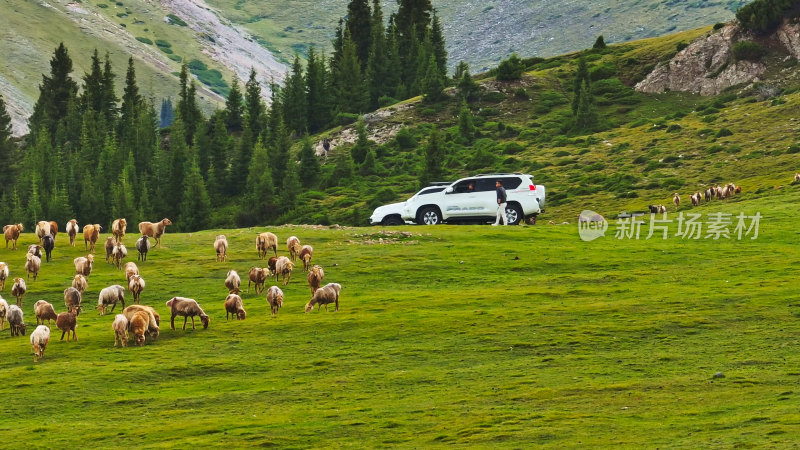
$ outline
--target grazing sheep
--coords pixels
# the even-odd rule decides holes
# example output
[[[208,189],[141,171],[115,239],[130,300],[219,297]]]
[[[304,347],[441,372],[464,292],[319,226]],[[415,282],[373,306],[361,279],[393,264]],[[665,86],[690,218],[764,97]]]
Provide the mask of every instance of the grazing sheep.
[[[272,316],[277,315],[278,311],[282,306],[284,297],[282,290],[276,286],[271,286],[267,291],[267,301],[270,306]]]
[[[284,286],[288,284],[290,279],[293,268],[293,263],[286,256],[280,256],[276,262],[276,268],[275,272],[276,278],[276,284],[278,281],[278,277],[282,275],[283,284]]]
[[[794,181],[796,182],[800,182],[800,173],[796,173],[794,176]],[[22,225],[20,224],[19,224],[20,226]]]
[[[113,221],[111,229],[112,235],[117,243],[122,243],[126,232],[127,222],[125,218],[120,218]]]
[[[0,299],[0,330],[4,329],[4,325],[9,306],[5,299],[4,300],[1,296]]]
[[[75,312],[78,316],[82,310],[81,304],[82,300],[82,295],[80,291],[73,287],[69,287],[64,290],[64,297],[65,305],[68,311]]]
[[[704,198],[705,202],[708,202],[713,199],[714,193],[713,189],[714,188],[710,187],[704,191]]]
[[[249,272],[248,293],[250,292],[250,287],[251,283],[255,283],[255,290],[256,294],[263,292],[266,279],[269,275],[269,269],[263,268],[252,267]]]
[[[674,205],[675,203],[676,209],[676,210],[679,208],[680,204],[680,197],[678,193],[674,193],[673,200]]]
[[[50,227],[50,233],[54,239],[55,239],[58,233],[58,226],[57,222],[53,221],[49,221]]]
[[[203,329],[207,329],[210,320],[208,314],[207,316],[197,302],[193,299],[181,297],[174,297],[165,303],[166,305],[171,308],[171,327],[174,331],[174,318],[177,316],[183,316],[185,320],[184,321],[183,330],[185,330],[187,320],[190,316],[192,319],[192,329],[195,329],[194,317],[199,316],[203,325]]]
[[[116,347],[119,341],[121,347],[126,347],[128,339],[128,332],[127,332],[129,323],[128,319],[122,314],[117,314],[112,324],[112,328],[115,332],[115,336],[114,347]]]
[[[51,235],[51,226],[50,222],[46,221],[39,221],[36,226],[35,232],[39,239],[39,243],[41,244],[43,239],[45,235]]]
[[[147,236],[142,236],[137,240],[136,244],[136,248],[138,252],[138,256],[137,260],[146,261],[148,253],[151,247],[151,244]]]
[[[46,262],[50,262],[52,255],[52,251],[55,246],[55,238],[51,235],[46,235],[43,239],[42,247],[45,251],[46,257]]]
[[[276,258],[277,256],[277,247],[278,239],[276,235],[270,232],[265,232],[258,235],[256,239],[256,243],[258,254],[260,259],[265,259],[267,252],[270,248],[274,250]]]
[[[141,346],[145,345],[145,333],[149,331],[148,325],[149,321],[149,317],[147,313],[143,311],[136,311],[132,316],[130,323],[130,327],[137,345]]]
[[[23,229],[23,225],[20,223],[15,224],[5,225],[3,229],[6,242],[6,248],[8,248],[9,240],[13,242],[12,250],[17,250],[17,241],[21,232]]]
[[[138,267],[135,263],[131,262],[127,262],[124,267],[125,272],[126,276],[126,280],[129,281],[132,276],[135,275],[139,275],[140,273]]]
[[[84,226],[83,229],[85,245],[85,249],[91,253],[95,253],[95,244],[99,238],[99,234],[102,228],[99,224],[90,224]]]
[[[115,246],[115,242],[113,237],[109,236],[107,239],[104,246],[106,255],[106,262],[111,263],[112,263],[112,253]]]
[[[271,257],[268,259],[267,266],[269,272],[268,276],[274,275],[276,271],[276,269],[277,257]]]
[[[36,282],[41,265],[41,259],[33,254],[29,253],[26,255],[27,259],[25,264],[25,268],[27,275],[28,282],[30,279],[31,274],[33,274],[34,280]]]
[[[26,330],[26,326],[24,322],[23,313],[22,309],[16,305],[10,305],[6,313],[6,319],[9,323],[12,337],[14,336],[25,335]]]
[[[44,357],[45,350],[50,338],[50,329],[44,325],[40,325],[30,334],[30,341],[32,346],[32,350],[34,354],[34,363]]]
[[[125,246],[121,243],[114,246],[112,250],[112,259],[117,269],[121,269],[122,264],[122,260],[127,256],[127,250]]]
[[[67,342],[70,342],[70,331],[72,334],[72,339],[77,341],[76,331],[77,323],[77,313],[70,311],[58,314],[56,321],[56,325],[58,329],[62,330],[62,335],[60,339],[61,340],[65,339],[64,338],[65,333],[67,337]]]
[[[321,282],[324,278],[324,271],[322,267],[318,265],[314,265],[309,272],[307,279],[309,284],[312,296],[321,286]]]
[[[225,235],[217,235],[214,243],[214,247],[216,254],[216,261],[224,262],[227,258],[227,254],[228,242]]]
[[[648,208],[651,214],[656,214],[665,213],[667,208],[663,205],[659,204],[660,205],[649,205]]]
[[[4,290],[5,281],[8,279],[9,275],[9,270],[8,265],[4,262],[0,262],[0,290]]]
[[[692,194],[690,196],[690,200],[692,204],[692,206],[698,206],[700,202],[700,196],[699,191],[698,193]]]
[[[14,283],[12,287],[11,293],[16,299],[16,304],[20,306],[22,305],[22,300],[27,290],[26,284],[24,279],[18,277],[14,279]]]
[[[287,248],[289,252],[291,261],[296,261],[299,252],[301,248],[300,240],[295,236],[290,236],[287,240]]]
[[[129,291],[133,294],[133,298],[135,303],[140,303],[140,296],[145,287],[145,281],[139,274],[131,276],[128,282],[128,287]]]
[[[153,238],[158,246],[161,247],[161,237],[164,233],[167,225],[172,225],[172,222],[168,218],[164,218],[159,222],[154,223],[148,222],[139,222],[139,229],[142,235],[144,235]]]
[[[45,320],[47,320],[49,325],[51,320],[56,320],[57,314],[55,313],[53,305],[48,302],[44,300],[38,300],[34,305],[34,310],[37,326],[39,323],[44,324]]]
[[[238,294],[242,291],[240,290],[241,280],[239,274],[234,270],[230,270],[227,275],[225,282],[225,286],[229,289],[229,293]]]
[[[130,322],[133,314],[138,311],[143,311],[147,313],[151,317],[149,327],[149,329],[151,336],[156,337],[159,335],[160,316],[156,310],[152,307],[144,305],[131,305],[123,310],[123,313]]]
[[[122,308],[125,309],[124,288],[119,285],[112,285],[101,290],[99,294],[97,308],[101,315],[106,313],[108,305],[112,305],[111,313],[112,313],[118,302],[122,302]]]
[[[88,287],[88,283],[86,278],[82,274],[78,274],[73,277],[72,286],[79,291],[81,295],[85,292]]]
[[[241,297],[236,294],[230,294],[226,297],[224,305],[226,312],[226,319],[228,321],[229,315],[233,315],[239,320],[245,320],[246,316],[246,312],[243,307],[243,303]]]
[[[66,226],[66,233],[68,234],[70,241],[70,245],[74,247],[75,245],[75,239],[77,235],[79,228],[78,224],[76,219],[71,219]]]
[[[736,186],[734,192],[736,194],[740,194],[742,191],[742,187],[740,186]]]
[[[42,246],[37,244],[31,244],[28,249],[28,253],[36,256],[41,259],[42,257]]]
[[[303,245],[299,253],[299,257],[303,262],[304,267],[304,271],[309,271],[309,264],[313,255],[313,248],[309,245]]]
[[[337,283],[329,283],[319,289],[313,294],[310,302],[305,305],[305,313],[310,312],[316,303],[319,311],[319,305],[325,305],[326,311],[328,310],[327,305],[331,303],[335,303],[335,311],[339,311],[339,293],[341,289],[341,285]]]
[[[76,273],[84,276],[89,277],[92,271],[93,267],[94,255],[90,254],[85,257],[78,257],[73,260],[76,272]]]

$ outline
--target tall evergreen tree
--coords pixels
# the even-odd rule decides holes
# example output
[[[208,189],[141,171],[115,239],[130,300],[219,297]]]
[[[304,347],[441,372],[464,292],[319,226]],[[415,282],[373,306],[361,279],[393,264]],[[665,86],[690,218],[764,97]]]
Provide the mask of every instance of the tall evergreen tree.
[[[430,55],[426,73],[423,82],[423,95],[425,100],[431,102],[437,101],[443,98],[444,80],[439,69],[434,55]]]
[[[185,139],[181,139],[185,134],[182,118],[178,116],[173,124],[169,145],[169,174],[165,183],[168,187],[165,198],[169,201],[171,205],[180,204],[183,198],[183,194],[185,189],[184,181],[187,176],[186,168],[190,161],[189,156],[189,149],[186,143]]]
[[[29,183],[30,193],[26,210],[24,226],[30,229],[34,229],[37,222],[44,219],[44,213],[41,199],[39,191],[39,186],[40,178],[34,173],[29,176],[30,184]]]
[[[350,113],[358,113],[362,112],[366,109],[368,97],[366,92],[355,45],[349,37],[349,33],[345,31],[342,54],[342,58],[335,70],[336,107],[339,112]]]
[[[41,94],[35,105],[30,121],[31,137],[35,140],[38,132],[44,128],[53,140],[56,135],[57,129],[67,115],[68,103],[76,97],[78,89],[77,83],[70,77],[73,67],[72,61],[64,44],[60,43],[50,61],[50,75],[44,75],[39,88]]]
[[[362,117],[359,119],[356,125],[357,140],[350,152],[352,158],[355,164],[361,164],[370,148],[370,143],[367,134],[366,125]]]
[[[204,229],[208,226],[208,219],[211,208],[210,199],[204,181],[196,161],[190,165],[190,169],[187,176],[180,206],[180,228],[185,231],[196,231]]]
[[[188,69],[185,63],[182,67],[180,75],[180,90],[177,111],[183,123],[183,129],[185,136],[186,143],[191,145],[193,141],[193,137],[200,123],[203,119],[202,114],[198,106],[196,96],[196,87],[194,81],[189,81]]]
[[[117,108],[118,99],[115,92],[115,81],[116,76],[113,71],[108,51],[106,53],[104,63],[103,77],[101,85],[103,93],[102,98],[102,111],[108,129],[113,129],[117,118],[118,109]]]
[[[322,128],[330,122],[330,100],[328,96],[329,91],[326,85],[327,81],[327,75],[323,56],[317,56],[314,47],[310,47],[308,55],[308,60],[306,74],[307,116],[308,128],[311,133],[319,132]]]
[[[284,89],[282,91],[282,110],[285,124],[290,131],[300,135],[308,129],[307,118],[308,111],[307,107],[306,84],[303,75],[303,69],[301,64],[299,55],[296,54],[291,73],[286,81]]]
[[[348,33],[356,48],[356,54],[361,65],[360,70],[365,71],[371,46],[372,30],[372,16],[368,0],[351,0],[348,4],[348,12],[346,25]]]
[[[459,69],[457,75],[460,71],[460,76],[457,76],[458,82],[457,86],[460,95],[464,101],[468,101],[473,98],[473,96],[479,92],[480,88],[479,84],[475,82],[470,73],[469,66],[463,60],[459,65]]]
[[[274,193],[274,183],[272,177],[272,172],[269,166],[269,157],[268,152],[262,140],[260,138],[254,146],[252,160],[246,180],[247,191],[245,194],[245,200],[242,204],[243,210],[241,215],[253,218],[247,222],[263,223],[268,222],[274,213],[275,204]]]
[[[164,128],[171,126],[174,120],[174,110],[171,98],[162,99],[160,114],[159,127]]]
[[[424,164],[420,181],[420,186],[425,186],[431,181],[442,178],[444,171],[444,163],[446,156],[445,147],[441,141],[441,137],[438,129],[433,128],[430,134],[428,143],[425,149],[425,155]]]
[[[318,181],[320,170],[319,162],[314,152],[310,138],[306,137],[303,141],[300,153],[300,165],[298,173],[299,179],[302,185],[307,188],[314,186]]]
[[[434,9],[431,24],[430,38],[432,46],[432,51],[439,69],[440,75],[443,80],[447,78],[447,52],[445,46],[445,42],[442,25]]]
[[[354,161],[349,151],[341,151],[337,156],[335,166],[330,178],[328,184],[332,186],[344,186],[350,182],[354,173]]]
[[[461,108],[459,112],[459,132],[461,136],[467,143],[471,143],[475,136],[475,128],[473,120],[472,115],[466,103],[467,102],[463,102]]]
[[[242,94],[239,85],[238,77],[234,76],[228,96],[226,100],[226,109],[225,107],[227,129],[232,132],[237,132],[242,131],[243,127],[244,106]]]
[[[363,162],[360,166],[359,171],[362,176],[366,176],[375,174],[376,170],[376,159],[374,150],[370,148],[367,152]]]
[[[231,137],[227,134],[226,125],[223,115],[219,114],[214,118],[211,135],[211,151],[208,157],[208,167],[205,168],[213,180],[213,184],[218,187],[224,185],[228,168],[229,157],[231,156],[233,143]],[[221,194],[218,191],[209,191],[209,193],[214,195]]]
[[[424,38],[424,35],[430,24],[433,9],[431,0],[398,0],[399,7],[395,17],[395,22],[401,37],[402,46],[407,46],[410,42],[412,36],[416,35],[416,39],[421,42]]]
[[[281,121],[279,125],[277,133],[268,149],[270,157],[269,164],[272,171],[272,177],[276,188],[281,187],[285,176],[289,159],[289,154],[291,146],[291,142],[287,128]]]
[[[385,42],[386,52],[386,67],[384,84],[386,87],[386,94],[398,99],[404,99],[404,92],[398,92],[398,88],[403,82],[403,69],[398,40],[397,29],[391,18],[386,30],[386,38]]]
[[[15,147],[11,139],[13,133],[10,115],[8,114],[4,99],[0,93],[0,160],[7,163],[3,170],[0,170],[0,192],[4,193],[9,192],[15,179],[15,173],[14,168],[17,158]]]
[[[298,168],[295,161],[292,160],[288,162],[280,193],[280,206],[283,212],[291,211],[295,208],[297,197],[301,191],[301,187],[298,174]]]
[[[379,0],[373,0],[373,6],[371,44],[369,52],[366,73],[366,77],[370,96],[369,103],[369,109],[378,109],[380,97],[389,94],[396,86],[386,82],[390,71],[394,69],[389,64],[387,46],[382,11]]]
[[[261,87],[257,80],[255,68],[251,68],[250,75],[245,87],[246,120],[250,130],[254,136],[259,136],[263,129],[263,122],[266,109],[261,94]]]
[[[575,78],[573,84],[573,91],[574,95],[572,103],[572,107],[573,115],[577,114],[578,109],[581,97],[581,92],[585,83],[590,90],[590,82],[588,66],[585,58],[581,57],[578,61],[578,66]]]
[[[97,113],[102,115],[104,106],[103,99],[104,99],[103,80],[103,70],[101,66],[101,61],[97,49],[95,49],[90,61],[90,71],[84,74],[83,81],[84,81],[83,92],[81,98],[82,112],[91,109]]]

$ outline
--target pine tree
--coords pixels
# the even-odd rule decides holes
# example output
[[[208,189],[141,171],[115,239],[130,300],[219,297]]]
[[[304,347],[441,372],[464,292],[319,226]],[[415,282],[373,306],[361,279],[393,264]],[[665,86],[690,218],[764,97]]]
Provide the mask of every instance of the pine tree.
[[[261,87],[257,80],[255,69],[251,68],[250,75],[245,87],[246,120],[250,130],[254,136],[260,136],[263,129],[263,123],[265,112],[265,107],[261,95]]]
[[[109,53],[106,52],[104,64],[103,77],[101,85],[103,93],[102,100],[102,111],[108,129],[114,129],[116,119],[118,112],[117,105],[118,99],[115,92],[115,83],[114,81],[116,77],[112,69]]]
[[[239,85],[238,77],[234,76],[226,102],[226,109],[225,107],[227,129],[231,132],[238,132],[243,130],[243,123],[244,107],[242,94]]]
[[[457,77],[459,81],[457,86],[459,91],[459,93],[464,101],[469,101],[475,94],[479,92],[480,88],[477,82],[475,82],[470,73],[468,65],[462,61],[459,65],[459,70],[457,70],[457,75],[460,71],[460,76]]]
[[[391,18],[389,24],[386,30],[386,67],[384,84],[387,94],[397,99],[405,99],[403,93],[398,93],[398,88],[402,83],[403,68],[400,53],[398,46],[398,41],[397,30]]]
[[[29,126],[32,131],[31,138],[35,141],[37,133],[44,128],[54,142],[58,127],[66,116],[69,103],[77,94],[78,88],[77,84],[70,76],[73,66],[72,61],[64,44],[60,43],[50,61],[50,75],[44,75],[41,85],[39,86],[40,94],[29,122]]]
[[[268,221],[272,216],[274,212],[274,185],[268,160],[269,160],[268,151],[260,138],[254,146],[252,160],[247,177],[245,200],[242,204],[243,209],[242,214],[248,217],[252,217],[256,223],[263,223]]]
[[[298,168],[295,161],[289,161],[287,165],[286,172],[281,189],[280,196],[280,206],[283,213],[295,209],[297,196],[299,195],[301,188],[298,173]]]
[[[357,56],[355,44],[351,40],[347,31],[345,31],[342,54],[342,58],[336,68],[335,77],[336,101],[337,111],[347,113],[358,113],[362,112],[366,109],[368,97],[364,87],[364,82],[360,67],[360,63]]]
[[[8,223],[15,222],[20,222],[26,215],[25,209],[23,208],[19,197],[17,188],[15,187],[12,192],[9,203],[6,205],[9,205],[11,212],[11,221]]]
[[[473,121],[472,115],[466,103],[467,102],[463,102],[461,108],[459,112],[459,132],[461,136],[467,143],[471,143],[474,138],[475,134],[475,127]]]
[[[164,183],[168,186],[165,199],[166,198],[170,205],[180,204],[182,199],[185,188],[184,180],[187,178],[186,168],[190,161],[188,157],[189,149],[185,140],[180,137],[185,136],[182,119],[179,115],[173,124],[169,145],[169,174]]]
[[[251,163],[252,154],[256,140],[245,121],[245,126],[240,139],[234,156],[231,162],[230,168],[226,174],[224,185],[226,194],[230,196],[235,196],[244,192],[246,179],[244,174],[248,173]],[[224,184],[220,180],[219,184]]]
[[[344,186],[350,182],[354,173],[354,163],[350,152],[342,151],[337,156],[335,165],[328,184],[332,186]]]
[[[386,42],[382,11],[379,0],[373,0],[372,30],[371,39],[371,46],[369,52],[366,72],[366,76],[369,92],[369,108],[374,109],[378,108],[380,98],[390,93],[389,87],[394,88],[395,86],[387,83],[387,77],[388,73],[392,68],[388,66]]]
[[[423,170],[420,179],[420,185],[425,186],[431,181],[442,178],[444,171],[444,163],[446,156],[446,152],[442,142],[439,131],[434,127],[429,137],[429,142],[425,149],[425,157]]]
[[[160,113],[159,128],[166,128],[171,126],[174,120],[174,111],[172,102],[171,98],[162,99],[162,101]]]
[[[580,93],[583,88],[584,83],[590,88],[589,70],[585,58],[581,57],[578,61],[578,67],[573,84],[573,91],[574,95],[572,105],[573,116],[577,114],[578,109],[581,97]]]
[[[582,84],[577,97],[579,100],[578,108],[575,114],[575,127],[577,130],[586,131],[590,130],[597,124],[597,116],[593,104],[591,89],[587,80]]]
[[[183,231],[196,231],[204,229],[208,226],[208,219],[211,208],[210,198],[198,166],[196,162],[192,163],[187,177],[185,181],[185,185],[180,206],[180,226]]]
[[[432,52],[436,60],[437,65],[439,69],[440,75],[443,80],[447,78],[447,52],[445,46],[445,42],[442,25],[441,24],[435,10],[433,10],[431,26],[430,38],[432,46]]]
[[[369,149],[359,170],[361,175],[364,176],[372,175],[376,173],[376,169],[375,152],[371,149]]]
[[[24,226],[32,230],[35,229],[35,224],[39,221],[44,219],[44,214],[38,187],[40,179],[36,174],[31,174],[30,179],[30,194],[27,207]]]
[[[298,174],[301,183],[304,187],[309,188],[317,184],[320,171],[320,167],[319,162],[313,150],[310,138],[306,137],[303,141],[299,157],[301,161]]]
[[[7,193],[11,188],[12,184],[15,179],[15,172],[13,169],[18,157],[16,153],[14,144],[11,139],[13,133],[10,116],[7,111],[4,99],[0,93],[0,160],[5,162],[4,170],[0,170],[0,192]]]
[[[196,93],[196,87],[194,81],[189,81],[187,65],[183,64],[180,75],[180,90],[177,108],[178,115],[183,123],[183,129],[185,136],[186,143],[191,145],[193,141],[194,135],[200,123],[203,119],[202,114],[197,104]]]
[[[309,131],[315,133],[323,129],[330,121],[330,101],[328,97],[327,80],[327,75],[323,56],[317,57],[313,46],[309,50],[306,77],[306,87],[307,119]]]
[[[361,65],[360,70],[365,71],[371,46],[372,28],[372,17],[368,0],[350,0],[348,7],[347,24],[346,22],[347,31],[356,48],[356,54]]]
[[[428,28],[430,24],[433,9],[431,0],[398,0],[399,7],[395,16],[395,20],[401,39],[401,47],[407,48],[413,35],[419,41],[423,40],[425,32]]]
[[[103,99],[104,95],[103,84],[103,71],[97,49],[95,49],[91,58],[90,67],[90,71],[84,74],[83,81],[84,81],[83,92],[81,97],[82,111],[90,109],[99,114],[103,113],[104,104]]]
[[[129,134],[135,132],[135,128],[136,118],[143,100],[136,81],[136,76],[133,57],[129,57],[128,66],[126,73],[125,87],[123,92],[121,112],[119,136],[122,138],[123,142],[130,138]]]
[[[112,195],[112,201],[111,214],[113,218],[123,217],[127,219],[129,223],[138,223],[137,210],[134,197],[132,184],[128,170],[126,168],[119,176],[117,181],[113,184],[111,193]]]
[[[434,102],[442,99],[444,95],[443,93],[444,87],[444,80],[439,69],[434,55],[430,55],[426,73],[423,83],[423,96],[425,101]]]
[[[603,35],[600,35],[596,40],[593,46],[593,49],[597,49],[601,50],[606,48],[606,43],[605,43]]]
[[[206,168],[214,180],[214,184],[218,186],[224,184],[228,167],[229,156],[231,155],[233,143],[230,136],[226,133],[226,122],[221,114],[214,118],[213,126],[211,136],[211,152],[208,156],[208,165]],[[215,195],[221,192],[208,190],[210,193]],[[209,170],[213,167],[213,171]]]
[[[365,121],[360,117],[356,125],[357,140],[350,152],[352,158],[355,164],[361,164],[370,148],[370,141],[369,143]]]
[[[291,142],[288,131],[281,121],[279,125],[278,130],[269,148],[269,165],[272,171],[272,177],[276,187],[281,187],[286,173],[289,157]]]
[[[66,190],[63,186],[54,186],[50,195],[50,199],[48,205],[47,217],[55,221],[60,224],[65,223],[75,217],[74,212],[70,204],[69,197]]]
[[[288,78],[282,91],[282,111],[285,124],[290,131],[299,135],[305,132],[308,128],[307,119],[308,110],[306,92],[306,87],[299,55],[296,53],[291,73]]]

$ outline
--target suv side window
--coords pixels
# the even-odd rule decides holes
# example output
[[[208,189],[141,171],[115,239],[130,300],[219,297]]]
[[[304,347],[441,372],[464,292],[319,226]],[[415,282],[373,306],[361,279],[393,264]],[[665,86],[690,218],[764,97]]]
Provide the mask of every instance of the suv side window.
[[[453,193],[465,193],[472,192],[468,189],[470,184],[475,184],[476,180],[472,179],[468,179],[460,182],[455,185],[454,184],[454,188]],[[477,191],[477,188],[473,189]]]
[[[446,188],[442,187],[435,187],[437,188],[433,188],[427,189],[419,193],[418,195],[423,195],[435,193],[443,191]]]
[[[510,190],[518,188],[522,182],[521,178],[519,177],[512,177],[508,178],[502,178],[501,181],[502,186],[507,190]]]
[[[476,191],[482,192],[493,191],[495,190],[495,179],[484,178],[477,181]]]

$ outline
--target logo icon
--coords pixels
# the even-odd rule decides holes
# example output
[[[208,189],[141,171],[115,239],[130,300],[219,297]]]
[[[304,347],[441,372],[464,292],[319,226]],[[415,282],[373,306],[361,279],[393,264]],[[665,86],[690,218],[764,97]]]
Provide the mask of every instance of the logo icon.
[[[591,241],[604,236],[608,228],[608,223],[602,215],[590,210],[584,210],[578,217],[578,229],[580,238],[584,241]]]

